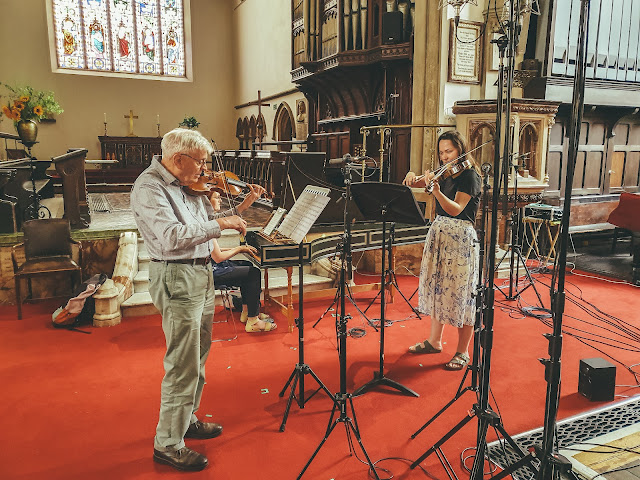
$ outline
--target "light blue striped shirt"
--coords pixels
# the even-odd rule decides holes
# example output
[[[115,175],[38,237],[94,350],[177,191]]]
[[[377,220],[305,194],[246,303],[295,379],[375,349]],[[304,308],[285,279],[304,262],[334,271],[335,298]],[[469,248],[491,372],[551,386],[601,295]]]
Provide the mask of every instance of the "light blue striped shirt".
[[[131,209],[140,234],[144,239],[150,258],[158,260],[195,259],[209,256],[213,248],[211,239],[220,237],[221,233],[220,227],[216,219],[229,213],[216,213],[207,197],[203,195],[194,196],[186,193],[177,180],[159,161],[154,159],[149,167],[141,173],[134,183],[131,194]]]

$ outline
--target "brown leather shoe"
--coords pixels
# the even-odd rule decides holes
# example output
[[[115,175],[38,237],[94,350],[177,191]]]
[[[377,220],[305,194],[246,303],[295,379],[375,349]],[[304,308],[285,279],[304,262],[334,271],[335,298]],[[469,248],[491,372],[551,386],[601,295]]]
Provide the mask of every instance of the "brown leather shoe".
[[[178,450],[164,452],[154,449],[154,453],[153,458],[155,462],[169,465],[179,470],[192,471],[199,471],[205,468],[208,464],[208,459],[203,455],[190,449],[186,446]]]
[[[185,434],[184,438],[207,439],[214,438],[218,436],[223,432],[223,428],[220,424],[216,423],[210,423],[202,422],[199,420],[194,423],[190,424]]]

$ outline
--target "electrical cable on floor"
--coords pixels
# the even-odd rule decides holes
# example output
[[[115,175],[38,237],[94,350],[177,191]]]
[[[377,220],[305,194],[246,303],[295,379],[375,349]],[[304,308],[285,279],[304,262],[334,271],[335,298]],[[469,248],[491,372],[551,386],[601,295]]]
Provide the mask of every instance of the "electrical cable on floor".
[[[367,335],[366,329],[365,329],[361,327],[353,327],[348,330],[348,336],[349,336],[353,338],[361,338]]]

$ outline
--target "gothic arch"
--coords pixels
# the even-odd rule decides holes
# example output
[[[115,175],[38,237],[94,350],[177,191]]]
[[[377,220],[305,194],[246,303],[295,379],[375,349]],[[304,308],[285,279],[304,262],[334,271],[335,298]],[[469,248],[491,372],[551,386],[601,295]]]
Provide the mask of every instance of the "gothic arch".
[[[239,142],[239,148],[242,149],[243,147],[244,138],[244,134],[243,123],[242,118],[238,118],[236,126],[236,130],[235,135]]]
[[[286,102],[282,102],[279,106],[274,117],[273,132],[273,139],[276,141],[291,141],[295,136],[294,120],[295,118],[291,108]],[[290,145],[279,145],[277,150],[288,151],[292,150]]]
[[[519,148],[519,154],[523,156],[523,158],[518,160],[518,164],[524,164],[524,168],[528,170],[530,175],[539,179],[537,164],[538,155],[537,148],[539,136],[538,130],[539,126],[532,122],[526,122],[520,127]]]
[[[242,121],[242,129],[243,133],[244,145],[242,148],[249,148],[250,137],[250,133],[249,122],[248,118],[245,116]]]
[[[252,141],[256,139],[257,137],[257,129],[256,116],[252,115],[249,120],[249,136]]]
[[[495,123],[485,122],[484,121],[478,122],[472,121],[469,126],[469,134],[468,145],[470,150],[477,148],[492,138],[495,138]],[[494,144],[492,140],[477,151],[472,154],[477,165],[479,166],[485,163],[494,164]]]

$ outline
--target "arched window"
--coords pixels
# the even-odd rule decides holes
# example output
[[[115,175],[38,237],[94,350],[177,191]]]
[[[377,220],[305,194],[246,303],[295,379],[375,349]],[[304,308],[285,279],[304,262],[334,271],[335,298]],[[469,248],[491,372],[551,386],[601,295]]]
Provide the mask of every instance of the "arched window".
[[[112,74],[122,76],[136,75],[178,79],[186,79],[189,68],[186,56],[185,14],[190,2],[182,0],[47,0],[51,36],[52,62],[55,58],[54,71],[65,73],[85,73]]]

